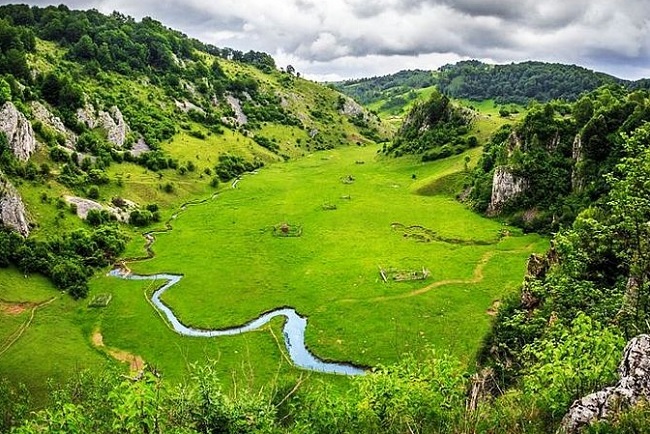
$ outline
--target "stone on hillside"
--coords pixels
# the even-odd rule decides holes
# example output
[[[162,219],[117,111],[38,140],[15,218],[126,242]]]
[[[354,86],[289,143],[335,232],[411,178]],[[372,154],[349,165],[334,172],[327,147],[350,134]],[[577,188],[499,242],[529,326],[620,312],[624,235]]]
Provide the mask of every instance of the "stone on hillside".
[[[181,102],[176,100],[175,99],[175,104],[177,108],[181,110],[182,112],[187,113],[191,111],[196,111],[204,115],[205,115],[205,110],[189,101],[185,100]]]
[[[0,179],[0,224],[15,230],[25,237],[29,236],[30,228],[25,207],[20,196],[15,188],[7,181]]]
[[[77,110],[77,118],[79,122],[87,126],[88,128],[93,129],[96,127],[96,118],[97,118],[95,109],[92,104],[86,103],[84,107]]]
[[[227,94],[226,99],[228,103],[234,112],[236,121],[239,126],[243,126],[247,124],[248,120],[241,106],[241,102],[237,98],[231,94]]]
[[[137,204],[133,202],[123,199],[125,206],[121,208],[116,206],[106,206],[92,200],[84,198],[71,196],[65,196],[64,199],[67,203],[76,205],[77,216],[83,219],[86,219],[89,211],[94,210],[99,210],[97,211],[105,210],[116,217],[120,222],[127,222],[129,218],[129,214],[131,210],[137,208]]]
[[[73,132],[67,129],[61,119],[52,113],[41,103],[37,101],[33,101],[31,104],[32,111],[34,118],[53,130],[58,133],[63,135],[65,138],[65,148],[74,149],[77,137]]]
[[[560,432],[565,433],[577,433],[584,427],[599,420],[608,419],[613,416],[619,411],[635,405],[640,402],[646,402],[650,400],[650,335],[645,334],[636,337],[628,342],[623,354],[623,358],[618,369],[620,379],[616,385],[588,395],[574,402],[563,419]]]
[[[91,129],[100,128],[106,131],[107,135],[107,140],[111,143],[119,147],[123,146],[130,129],[118,107],[114,106],[110,108],[108,112],[103,111],[95,112],[95,107],[91,104],[87,104],[82,108],[78,109],[77,114],[77,119]]]
[[[32,127],[25,115],[18,111],[14,104],[10,102],[6,102],[0,110],[0,129],[6,136],[9,146],[18,160],[23,161],[27,161],[31,155],[35,152],[37,145]]]
[[[491,197],[490,203],[488,207],[488,214],[498,214],[504,205],[509,201],[524,192],[527,188],[528,184],[525,178],[514,176],[507,167],[501,166],[496,168],[494,173]]]
[[[340,111],[342,115],[350,116],[354,116],[363,113],[363,108],[356,102],[350,98],[345,98],[345,101]]]

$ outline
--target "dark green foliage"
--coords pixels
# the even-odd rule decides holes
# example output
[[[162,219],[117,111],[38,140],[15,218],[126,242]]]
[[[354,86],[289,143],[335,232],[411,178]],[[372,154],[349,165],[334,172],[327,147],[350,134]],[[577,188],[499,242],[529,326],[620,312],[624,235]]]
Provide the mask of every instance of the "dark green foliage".
[[[215,168],[215,172],[220,180],[225,181],[235,178],[246,172],[252,171],[263,166],[263,162],[256,160],[252,161],[247,161],[243,158],[239,156],[227,154],[219,155],[219,161]]]
[[[75,298],[84,298],[88,290],[87,281],[96,268],[108,266],[123,251],[126,245],[126,238],[117,227],[110,225],[103,225],[90,230],[79,229],[69,233],[52,237],[46,240],[24,239],[14,232],[4,229],[0,230],[0,247],[6,247],[11,250],[0,249],[0,267],[15,263],[24,273],[39,272],[51,278],[54,284],[60,289],[67,292]],[[101,213],[97,213],[98,218],[103,218]]]
[[[138,209],[131,211],[129,218],[129,224],[136,226],[146,226],[154,222],[159,222],[161,218],[160,213],[155,206],[149,205],[146,209],[142,210]]]
[[[256,135],[253,139],[256,143],[265,148],[275,153],[279,152],[279,145],[274,141],[265,137],[258,135]]]
[[[650,112],[647,108],[650,103],[647,93],[639,91],[631,93],[620,87],[608,86],[585,95],[574,104],[556,102],[532,106],[526,116],[514,126],[506,126],[494,135],[486,147],[473,176],[470,199],[476,210],[485,211],[489,205],[494,171],[498,166],[507,166],[510,173],[526,180],[526,192],[510,201],[502,210],[504,214],[513,216],[514,222],[531,230],[547,230],[572,223],[576,215],[587,206],[607,194],[609,188],[604,175],[611,173],[624,154],[622,134],[628,134],[650,119]],[[523,218],[523,212],[532,209],[536,210],[537,217],[532,220]]]
[[[493,98],[499,104],[511,103],[526,104],[532,100],[543,102],[555,99],[575,100],[582,94],[607,84],[624,84],[624,81],[602,73],[597,73],[578,66],[535,62],[525,62],[517,64],[491,65],[473,60],[459,62],[454,65],[446,65],[441,68],[438,82],[439,90],[455,98],[466,98],[479,101]]]
[[[423,103],[416,104],[406,118],[396,136],[392,145],[385,149],[385,153],[397,156],[405,154],[421,154],[423,161],[428,161],[446,157],[463,152],[470,147],[470,143],[475,147],[476,143],[475,137],[469,142],[464,136],[468,131],[468,126],[471,121],[471,113],[464,109],[454,106],[446,96],[438,92],[433,92],[429,100]]]

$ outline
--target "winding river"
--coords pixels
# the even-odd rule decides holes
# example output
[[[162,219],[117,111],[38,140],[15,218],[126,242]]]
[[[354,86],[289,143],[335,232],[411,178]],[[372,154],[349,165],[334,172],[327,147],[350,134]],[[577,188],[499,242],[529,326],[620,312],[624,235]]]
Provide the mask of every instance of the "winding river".
[[[348,375],[361,375],[365,373],[364,369],[345,363],[327,362],[316,357],[308,349],[305,344],[305,332],[307,324],[307,319],[299,315],[295,309],[287,307],[272,310],[241,326],[224,329],[208,330],[192,328],[183,324],[169,307],[162,302],[161,297],[163,293],[181,280],[183,275],[165,274],[145,275],[133,274],[120,268],[116,268],[109,272],[109,276],[130,280],[162,280],[167,282],[154,292],[151,299],[156,309],[164,315],[174,331],[184,336],[195,337],[209,337],[230,336],[256,330],[265,325],[274,318],[281,316],[286,318],[283,329],[283,334],[285,345],[291,360],[297,367],[309,370],[325,373]]]

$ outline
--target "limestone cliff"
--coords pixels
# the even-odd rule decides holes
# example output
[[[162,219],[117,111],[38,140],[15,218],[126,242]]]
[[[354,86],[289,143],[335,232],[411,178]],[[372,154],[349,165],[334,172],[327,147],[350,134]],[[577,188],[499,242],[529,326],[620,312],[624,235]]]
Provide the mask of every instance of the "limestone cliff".
[[[96,112],[93,104],[89,104],[77,110],[77,119],[91,129],[98,128],[104,129],[107,134],[107,140],[111,143],[119,147],[123,146],[131,129],[125,121],[119,108],[115,106],[111,107],[108,112],[102,111]]]
[[[29,236],[30,228],[25,207],[20,196],[14,187],[7,181],[3,179],[0,173],[0,224],[15,230],[25,237]]]
[[[495,169],[493,179],[491,198],[488,208],[488,213],[493,215],[498,214],[506,203],[517,196],[526,191],[528,184],[525,178],[514,176],[506,166],[500,166]]]
[[[31,155],[35,152],[37,145],[32,127],[26,117],[16,108],[14,104],[10,102],[6,102],[0,110],[0,131],[5,134],[10,147],[16,157],[21,161],[27,161]]]
[[[37,101],[33,101],[31,104],[32,111],[34,118],[51,129],[65,137],[65,148],[74,149],[77,138],[76,134],[66,128],[61,119],[52,113],[41,103]]]
[[[563,418],[561,432],[566,433],[577,433],[584,427],[596,421],[613,417],[618,411],[643,402],[647,403],[650,399],[650,335],[643,334],[632,339],[627,345],[624,351],[623,358],[618,369],[620,379],[616,385],[591,394],[574,402],[566,416]]]

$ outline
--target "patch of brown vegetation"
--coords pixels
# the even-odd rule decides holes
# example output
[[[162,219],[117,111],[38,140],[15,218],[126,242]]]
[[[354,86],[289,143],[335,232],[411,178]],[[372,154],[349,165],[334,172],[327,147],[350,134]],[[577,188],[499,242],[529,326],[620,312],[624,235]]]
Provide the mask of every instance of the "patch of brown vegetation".
[[[487,314],[491,316],[496,316],[501,305],[501,301],[497,300],[495,300],[492,305],[487,311]]]
[[[126,351],[115,349],[107,349],[106,353],[119,362],[128,363],[131,373],[139,373],[143,371],[145,364],[143,358],[138,355],[134,355]],[[98,348],[105,348],[105,345],[103,341],[103,336],[99,330],[95,330],[92,335],[91,338],[93,345]]]
[[[24,302],[8,302],[0,301],[0,312],[7,315],[13,315],[11,316],[19,315],[32,308],[36,306],[36,303]]]

